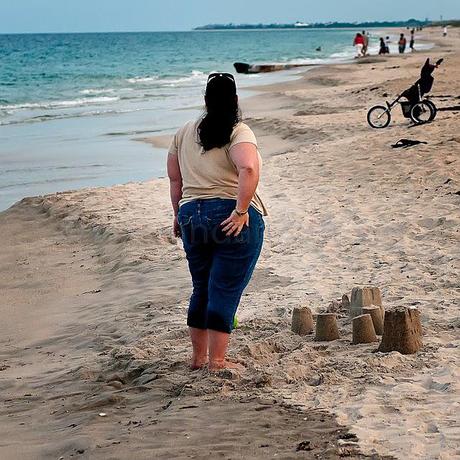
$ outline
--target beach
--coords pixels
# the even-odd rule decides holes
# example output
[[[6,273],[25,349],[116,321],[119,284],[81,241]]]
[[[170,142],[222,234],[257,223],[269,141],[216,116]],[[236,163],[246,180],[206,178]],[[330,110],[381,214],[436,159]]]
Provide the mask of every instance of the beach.
[[[261,193],[269,209],[266,237],[261,258],[238,311],[239,325],[230,341],[230,357],[244,365],[245,372],[212,375],[205,369],[191,372],[188,367],[190,348],[185,318],[191,286],[182,245],[171,232],[172,215],[166,178],[109,187],[77,190],[24,199],[0,214],[0,289],[0,459],[232,458],[367,458],[454,459],[460,455],[459,413],[460,197],[460,80],[460,29],[450,28],[448,37],[442,38],[440,28],[424,29],[423,37],[437,45],[431,50],[410,54],[363,58],[357,62],[314,67],[297,80],[257,88],[259,93],[241,101],[246,123],[256,132],[263,161]],[[311,335],[302,337],[290,332],[292,308],[307,305],[316,315],[356,287],[379,286],[385,309],[401,306],[419,308],[422,317],[423,349],[414,355],[374,353],[379,344],[351,345],[351,320],[339,311],[340,340],[316,343]],[[390,127],[373,131],[365,122],[368,107],[394,98],[415,81],[426,57],[446,59],[435,73],[433,100],[440,109],[434,123],[412,127],[396,106]],[[165,149],[171,138],[138,136],[139,141]],[[403,137],[425,142],[406,149],[390,147]]]

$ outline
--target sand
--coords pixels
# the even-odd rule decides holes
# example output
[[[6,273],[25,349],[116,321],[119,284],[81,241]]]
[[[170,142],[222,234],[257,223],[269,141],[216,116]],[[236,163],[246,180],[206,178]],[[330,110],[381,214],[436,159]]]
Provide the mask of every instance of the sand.
[[[239,309],[240,326],[232,339],[229,356],[246,366],[244,374],[209,375],[206,370],[192,372],[187,369],[189,346],[185,321],[190,282],[181,243],[172,236],[167,179],[27,198],[0,214],[0,289],[0,459],[59,458],[273,458],[365,458],[448,459],[460,456],[459,344],[460,152],[460,80],[460,30],[450,28],[448,37],[432,51],[311,69],[297,81],[260,88],[260,94],[242,102],[247,122],[257,133],[264,162],[261,192],[270,209],[262,258]],[[416,306],[422,314],[424,348],[415,355],[373,353],[379,344],[351,345],[351,321],[339,311],[340,339],[329,343],[313,342],[313,334],[302,337],[290,332],[292,308],[305,305],[318,314],[355,286],[380,286],[385,307]],[[395,96],[414,81],[426,56],[446,58],[443,66],[436,71],[434,92],[440,110],[434,124],[412,127],[396,107],[392,125],[384,130],[371,130],[364,121],[368,107]],[[428,142],[406,149],[391,149],[391,145],[403,137]],[[440,29],[424,32],[427,39],[438,40]],[[150,140],[156,145],[166,146],[168,139]]]

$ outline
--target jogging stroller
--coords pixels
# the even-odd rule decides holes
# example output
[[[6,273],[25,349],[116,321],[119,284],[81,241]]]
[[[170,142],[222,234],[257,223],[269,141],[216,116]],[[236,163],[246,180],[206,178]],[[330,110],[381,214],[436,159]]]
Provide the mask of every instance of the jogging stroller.
[[[434,80],[432,73],[444,60],[440,59],[434,64],[430,64],[428,57],[422,68],[420,79],[415,82],[416,83],[403,92],[391,103],[386,102],[386,106],[381,105],[377,105],[369,109],[367,116],[367,120],[370,126],[374,128],[385,128],[391,123],[391,109],[398,103],[401,105],[403,116],[410,119],[416,124],[421,124],[433,121],[437,113],[437,109],[433,102],[428,99],[423,99],[423,96],[431,91]],[[401,101],[402,97],[407,100]]]

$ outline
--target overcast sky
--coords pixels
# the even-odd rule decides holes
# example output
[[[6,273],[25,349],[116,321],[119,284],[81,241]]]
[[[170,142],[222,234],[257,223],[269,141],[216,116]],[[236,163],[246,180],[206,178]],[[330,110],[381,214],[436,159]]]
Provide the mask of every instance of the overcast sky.
[[[412,18],[422,19],[426,17],[438,20],[441,14],[445,18],[460,18],[460,0],[226,0],[0,0],[0,33],[35,32],[131,31],[189,30],[196,26],[211,23],[219,23],[294,22],[298,20],[308,22],[382,20],[396,20]]]

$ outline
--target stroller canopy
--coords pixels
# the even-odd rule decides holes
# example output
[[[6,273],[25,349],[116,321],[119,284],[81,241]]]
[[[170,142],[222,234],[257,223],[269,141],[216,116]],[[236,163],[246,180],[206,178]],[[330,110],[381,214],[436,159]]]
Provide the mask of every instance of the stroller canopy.
[[[431,91],[433,84],[435,78],[431,75],[436,67],[434,64],[430,64],[429,57],[423,66],[421,70],[421,75],[420,79],[416,81],[416,83],[402,93],[401,96],[405,97],[412,104],[419,102],[421,97]]]

